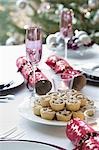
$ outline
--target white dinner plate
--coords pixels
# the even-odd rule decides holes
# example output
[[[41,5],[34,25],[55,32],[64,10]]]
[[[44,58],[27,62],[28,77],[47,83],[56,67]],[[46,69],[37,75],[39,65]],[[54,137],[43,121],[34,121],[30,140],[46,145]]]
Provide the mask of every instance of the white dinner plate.
[[[20,85],[24,82],[24,79],[20,72],[14,72],[10,75],[8,75],[0,76],[1,78],[0,77],[1,81],[0,79],[0,85],[3,84],[9,84],[7,83],[12,82],[14,83],[9,86],[10,87],[5,87],[2,89],[0,89],[0,91],[2,91],[14,88]]]
[[[60,121],[54,120],[46,120],[40,117],[35,115],[33,112],[31,107],[30,106],[30,102],[27,100],[24,101],[20,104],[18,109],[21,116],[29,120],[34,122],[43,124],[47,125],[58,126],[66,126],[67,124],[67,122]]]
[[[86,68],[87,67],[83,68],[82,69],[82,70],[85,74],[88,80],[90,81],[99,83],[99,65],[97,64],[91,64],[90,62],[90,66]]]
[[[84,73],[88,81],[99,83],[99,67],[98,63],[90,62],[89,64],[89,61],[86,65],[84,64],[80,64],[74,65],[75,69],[79,70]]]
[[[57,146],[41,142],[36,141],[22,140],[10,140],[12,141],[8,140],[0,140],[0,150],[57,150],[55,149],[59,150],[57,149],[61,150],[65,150],[66,149]]]

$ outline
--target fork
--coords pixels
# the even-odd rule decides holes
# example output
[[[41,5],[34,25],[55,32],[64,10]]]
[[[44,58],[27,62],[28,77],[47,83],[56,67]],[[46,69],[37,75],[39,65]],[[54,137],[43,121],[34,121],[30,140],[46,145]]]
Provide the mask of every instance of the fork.
[[[17,127],[13,127],[15,128],[12,128],[6,132],[1,135],[0,134],[0,139],[4,139],[2,140],[7,139],[19,139],[24,136],[24,131],[18,131]]]
[[[14,83],[13,80],[8,83],[4,84],[2,84],[0,86],[0,90],[4,89],[5,87],[9,87],[10,86]]]
[[[0,99],[14,99],[15,97],[15,95],[9,95],[11,94],[8,95],[0,96]]]

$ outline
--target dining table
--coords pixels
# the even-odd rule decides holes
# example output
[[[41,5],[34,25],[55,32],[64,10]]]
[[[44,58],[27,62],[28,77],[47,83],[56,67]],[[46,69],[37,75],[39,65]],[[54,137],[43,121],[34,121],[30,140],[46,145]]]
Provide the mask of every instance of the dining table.
[[[26,82],[23,78],[20,73],[17,73],[21,75],[15,77],[17,81],[16,82],[18,83],[11,87],[0,91],[0,96],[10,94],[15,95],[14,99],[0,99],[0,135],[6,131],[14,127],[17,127],[19,131],[24,131],[24,136],[20,138],[26,140],[33,140],[47,143],[59,146],[63,148],[68,150],[72,150],[74,146],[73,145],[66,135],[66,125],[62,126],[59,126],[58,123],[54,125],[52,124],[46,124],[38,122],[28,119],[28,117],[24,117],[24,115],[20,114],[19,110],[19,106],[26,100],[29,100],[29,98],[31,94],[30,90],[26,87]],[[16,65],[16,60],[21,56],[26,56],[25,44],[21,44],[23,45],[4,46],[0,46],[0,80],[8,79],[9,78],[13,78],[14,74],[18,69]],[[89,64],[90,65],[93,63],[99,64],[99,45],[95,44],[89,54],[87,53],[86,52],[85,57],[79,55],[79,57],[67,56],[67,61],[75,67],[79,67],[82,65],[83,67]],[[81,92],[88,97],[98,103],[99,101],[99,82],[98,80],[98,85],[94,84],[97,82],[95,80],[95,83],[90,81],[91,82],[87,82],[85,86],[81,89]],[[41,63],[40,61],[39,66],[39,67],[46,75],[49,79],[50,81],[50,73],[49,69],[45,63],[45,59],[46,61],[47,57],[54,53],[56,53],[50,50],[49,49],[45,43],[43,46]],[[21,78],[21,82],[20,79],[17,78]]]

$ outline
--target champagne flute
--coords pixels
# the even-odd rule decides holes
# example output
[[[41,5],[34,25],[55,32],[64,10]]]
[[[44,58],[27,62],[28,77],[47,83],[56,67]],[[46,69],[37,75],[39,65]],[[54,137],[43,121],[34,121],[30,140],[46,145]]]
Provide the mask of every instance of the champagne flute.
[[[67,43],[69,39],[73,36],[72,21],[72,19],[73,13],[71,9],[64,8],[61,13],[60,20],[60,31],[61,35],[65,41],[65,57],[67,60]]]
[[[31,101],[35,99],[36,95],[35,84],[35,71],[37,66],[41,59],[42,53],[42,32],[40,27],[33,27],[31,26],[27,28],[26,31],[26,55],[28,60],[31,64],[33,69],[33,82],[34,80],[33,85],[33,89],[30,99]]]
[[[61,13],[60,24],[60,33],[62,34],[63,38],[67,38],[68,36],[68,38],[72,37],[73,33],[72,24],[72,17],[73,13],[71,9],[64,8]]]

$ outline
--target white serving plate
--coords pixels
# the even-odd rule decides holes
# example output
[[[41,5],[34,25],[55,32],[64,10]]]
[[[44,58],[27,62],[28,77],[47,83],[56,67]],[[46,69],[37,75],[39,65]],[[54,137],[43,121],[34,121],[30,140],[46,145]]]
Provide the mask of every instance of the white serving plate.
[[[67,122],[60,121],[54,120],[46,120],[38,116],[37,116],[34,114],[30,105],[30,102],[27,100],[24,101],[20,104],[18,109],[21,116],[24,117],[24,118],[34,122],[47,125],[58,126],[66,126],[67,124]]]

